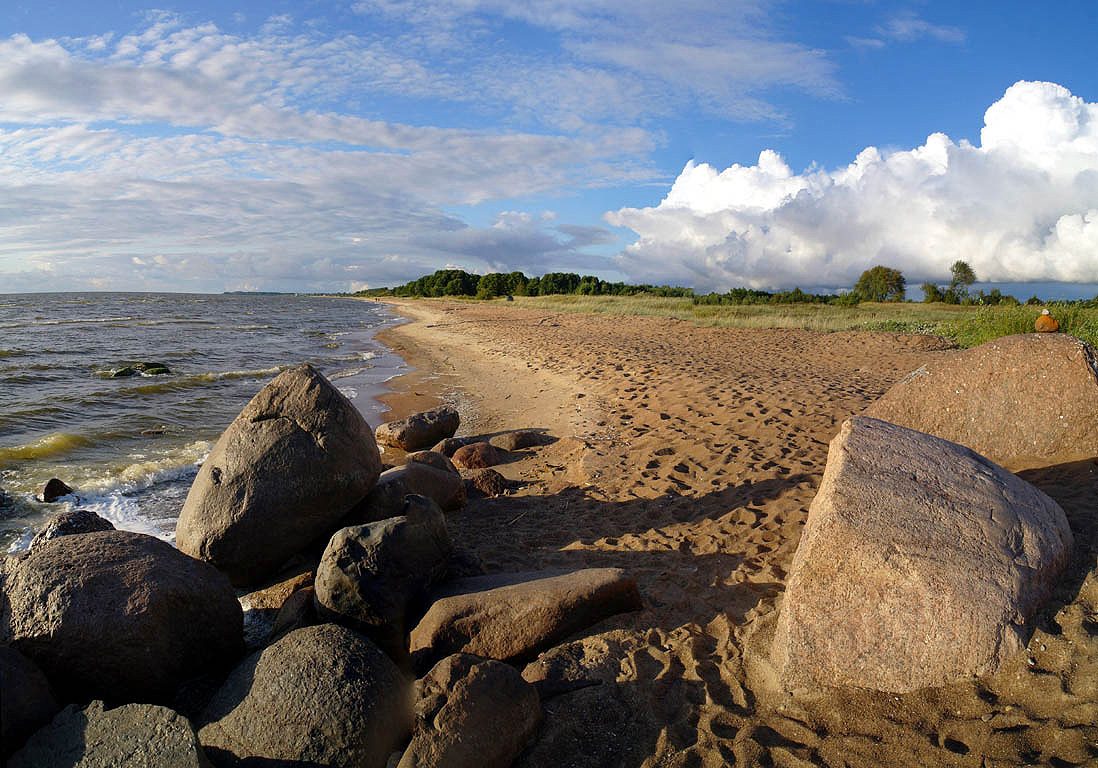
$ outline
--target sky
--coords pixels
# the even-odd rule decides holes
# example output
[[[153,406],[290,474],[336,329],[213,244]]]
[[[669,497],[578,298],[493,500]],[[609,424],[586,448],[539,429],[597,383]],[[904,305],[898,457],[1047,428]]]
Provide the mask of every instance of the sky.
[[[965,259],[983,284],[1071,297],[1098,294],[1098,12],[1092,2],[1013,2],[694,0],[529,0],[218,2],[7,0],[0,8],[0,291],[348,291],[400,283],[444,267],[473,271],[578,272],[615,280],[686,285],[704,291],[736,287],[830,289],[851,286],[863,270],[879,263],[901,269],[910,284],[948,281],[950,263]]]

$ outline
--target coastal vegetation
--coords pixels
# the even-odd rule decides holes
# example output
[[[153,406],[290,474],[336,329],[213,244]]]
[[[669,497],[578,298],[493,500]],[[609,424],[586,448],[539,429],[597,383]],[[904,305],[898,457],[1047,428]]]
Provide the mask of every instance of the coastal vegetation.
[[[741,287],[722,293],[695,294],[694,289],[677,286],[633,285],[570,273],[552,273],[532,278],[518,272],[478,275],[460,270],[442,270],[396,287],[359,291],[355,296],[380,297],[455,298],[514,301],[520,306],[560,311],[671,317],[705,326],[753,328],[793,328],[826,331],[885,331],[943,336],[966,348],[1006,335],[1033,331],[1035,319],[1047,307],[1062,331],[1098,345],[1098,296],[1089,300],[1042,302],[1034,296],[1023,302],[998,290],[970,292],[977,277],[966,261],[956,261],[952,266],[949,285],[923,284],[924,302],[903,301],[906,280],[899,270],[879,265],[864,271],[851,291],[835,294],[810,293],[798,288],[773,292]]]

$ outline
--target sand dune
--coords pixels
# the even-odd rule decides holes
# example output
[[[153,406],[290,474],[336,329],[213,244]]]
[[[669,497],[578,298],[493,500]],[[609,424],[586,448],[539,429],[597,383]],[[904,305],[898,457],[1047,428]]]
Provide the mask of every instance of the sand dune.
[[[1078,543],[1073,568],[1025,652],[996,676],[900,695],[836,689],[803,701],[778,692],[765,652],[784,588],[785,576],[826,461],[827,444],[844,418],[859,412],[907,372],[950,349],[936,338],[878,333],[834,333],[699,328],[668,319],[549,313],[485,304],[406,302],[398,310],[415,321],[382,334],[417,370],[393,382],[393,417],[448,401],[463,411],[461,434],[489,434],[515,428],[543,428],[557,442],[518,452],[499,470],[517,485],[509,496],[473,502],[448,518],[455,544],[478,553],[491,571],[617,566],[637,577],[646,609],[609,620],[554,652],[604,683],[548,700],[541,733],[518,766],[916,765],[1089,765],[1098,762],[1098,584],[1093,573],[1098,512],[1098,466],[1091,460],[1021,473],[1064,506]]]

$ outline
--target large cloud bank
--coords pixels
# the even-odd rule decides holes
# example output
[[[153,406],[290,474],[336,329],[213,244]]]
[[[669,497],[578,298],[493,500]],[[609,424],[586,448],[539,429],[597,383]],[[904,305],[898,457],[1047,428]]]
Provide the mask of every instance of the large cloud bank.
[[[875,147],[865,148],[849,166],[830,172],[814,168],[796,175],[773,150],[762,151],[755,166],[734,165],[719,173],[707,164],[688,163],[663,201],[653,208],[626,208],[606,214],[607,222],[634,230],[640,238],[617,257],[620,268],[634,279],[723,290],[733,287],[847,286],[871,265],[883,264],[901,269],[910,281],[947,279],[952,261],[967,260],[981,280],[996,282],[1056,281],[1098,283],[1098,104],[1088,103],[1055,83],[1021,81],[1013,85],[986,112],[979,146],[935,132],[920,147],[885,155]]]

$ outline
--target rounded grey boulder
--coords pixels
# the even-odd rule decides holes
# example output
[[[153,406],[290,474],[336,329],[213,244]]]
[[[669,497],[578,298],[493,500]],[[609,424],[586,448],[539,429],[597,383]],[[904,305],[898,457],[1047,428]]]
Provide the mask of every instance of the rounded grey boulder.
[[[278,375],[254,397],[218,440],[191,487],[176,528],[176,541],[181,551],[216,565],[237,585],[253,584],[274,573],[285,560],[315,541],[330,534],[344,516],[374,488],[382,466],[372,431],[359,412],[331,383],[310,366],[304,365]]]
[[[331,624],[296,629],[262,651],[252,654],[234,670],[206,708],[198,737],[214,765],[237,765],[240,760],[249,765],[314,765],[383,768],[390,754],[408,737],[412,722],[410,685],[388,657],[369,640],[348,629]]]
[[[230,663],[242,649],[242,611],[229,581],[212,566],[183,554],[165,542],[143,534],[113,530],[56,538],[42,543],[24,556],[9,559],[4,563],[3,598],[0,602],[0,632],[14,647],[39,665],[63,700],[102,698],[115,701],[165,701],[181,681]]]
[[[415,414],[404,419],[380,425],[376,432],[377,442],[399,448],[406,451],[415,451],[428,448],[440,441],[453,436],[460,425],[460,416],[453,407],[444,406],[439,408]]]

